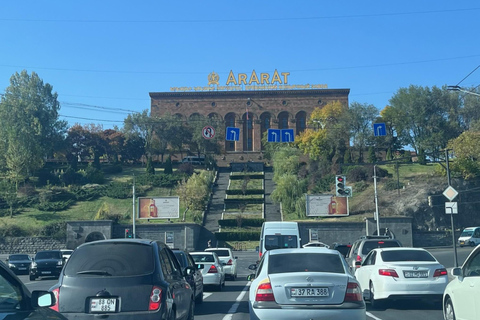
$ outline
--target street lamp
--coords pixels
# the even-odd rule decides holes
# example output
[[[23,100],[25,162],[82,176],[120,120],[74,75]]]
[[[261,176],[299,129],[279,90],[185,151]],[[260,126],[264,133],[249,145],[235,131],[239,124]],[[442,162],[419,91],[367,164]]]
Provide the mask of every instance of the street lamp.
[[[447,90],[452,91],[459,91],[464,93],[473,95],[478,96],[480,96],[478,93],[466,90],[457,85],[453,86],[447,86]]]

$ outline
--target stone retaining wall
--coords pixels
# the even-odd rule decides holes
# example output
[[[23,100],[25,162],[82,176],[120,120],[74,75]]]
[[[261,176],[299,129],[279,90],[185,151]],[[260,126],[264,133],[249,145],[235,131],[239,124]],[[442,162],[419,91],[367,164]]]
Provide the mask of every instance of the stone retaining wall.
[[[61,249],[65,248],[65,241],[60,241],[49,238],[43,237],[9,237],[5,238],[0,238],[0,254],[9,254],[20,253],[33,254],[39,251],[48,250],[54,250]]]

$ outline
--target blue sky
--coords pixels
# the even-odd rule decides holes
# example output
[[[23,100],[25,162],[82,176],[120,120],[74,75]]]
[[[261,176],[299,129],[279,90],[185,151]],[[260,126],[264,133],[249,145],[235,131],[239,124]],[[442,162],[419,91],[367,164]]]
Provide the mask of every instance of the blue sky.
[[[253,69],[258,73],[289,72],[288,84],[327,84],[330,89],[350,88],[350,102],[369,103],[382,110],[399,88],[411,85],[427,86],[460,85],[464,87],[480,85],[480,70],[469,75],[480,63],[480,47],[477,40],[480,27],[480,4],[478,0],[454,1],[437,0],[369,1],[139,1],[108,0],[56,1],[2,1],[0,16],[1,49],[0,54],[0,94],[8,87],[10,77],[21,70],[34,71],[57,92],[62,106],[60,113],[70,124],[102,124],[105,129],[120,125],[129,112],[140,112],[150,108],[149,92],[169,92],[171,87],[207,86],[207,75],[214,70],[224,82],[230,72],[251,74]]]

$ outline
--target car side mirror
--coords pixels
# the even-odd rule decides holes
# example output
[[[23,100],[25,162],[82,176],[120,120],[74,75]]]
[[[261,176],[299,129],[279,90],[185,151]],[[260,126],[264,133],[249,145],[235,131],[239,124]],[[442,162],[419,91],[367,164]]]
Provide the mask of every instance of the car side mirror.
[[[195,269],[193,267],[189,266],[187,266],[184,271],[184,276],[190,276],[194,274],[195,273]]]
[[[462,269],[460,267],[456,267],[452,269],[451,272],[452,276],[457,276],[457,277],[462,275]]]
[[[248,266],[248,269],[252,270],[256,270],[258,267],[258,265],[256,264],[252,264]]]
[[[202,270],[200,269],[204,269],[204,264],[196,264],[197,269]]]
[[[31,301],[32,305],[34,308],[41,307],[50,307],[56,304],[56,300],[55,296],[53,292],[44,291],[36,290],[31,293]]]

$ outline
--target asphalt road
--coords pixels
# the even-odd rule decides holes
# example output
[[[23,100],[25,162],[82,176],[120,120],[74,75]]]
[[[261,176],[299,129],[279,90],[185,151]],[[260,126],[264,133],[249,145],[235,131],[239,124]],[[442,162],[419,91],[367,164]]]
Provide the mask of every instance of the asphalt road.
[[[245,320],[249,319],[247,299],[248,299],[249,282],[245,280],[250,271],[247,266],[257,261],[258,254],[253,251],[236,251],[234,255],[238,257],[238,277],[236,281],[227,281],[224,289],[220,292],[207,288],[204,293],[204,303],[196,306],[195,317],[198,320]],[[428,302],[416,300],[408,300],[388,303],[384,310],[372,310],[367,302],[367,320],[402,320],[406,319],[413,320],[443,320],[443,314],[440,306],[432,302]],[[454,265],[454,261],[453,248],[432,248],[428,250],[443,264],[450,270]],[[47,278],[30,282],[27,275],[21,275],[20,278],[27,286],[31,290],[46,290],[56,283],[56,279],[51,278]],[[462,248],[457,248],[459,266],[461,265],[473,248],[467,247]],[[0,255],[0,259],[5,260],[5,255]]]

